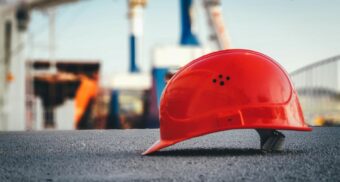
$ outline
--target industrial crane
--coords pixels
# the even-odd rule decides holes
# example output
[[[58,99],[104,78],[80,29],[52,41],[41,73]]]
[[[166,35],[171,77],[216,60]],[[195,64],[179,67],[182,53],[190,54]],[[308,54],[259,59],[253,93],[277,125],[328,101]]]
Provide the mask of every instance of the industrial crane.
[[[229,49],[230,47],[230,43],[228,34],[224,25],[223,16],[222,18],[221,4],[220,0],[203,0],[203,5],[206,11],[206,13],[208,20],[208,26],[210,30],[210,34],[209,38],[214,42],[218,50]]]
[[[128,3],[129,9],[128,16],[130,20],[130,30],[131,32],[129,40],[130,46],[130,66],[129,70],[131,73],[138,72],[139,72],[139,67],[138,69],[137,63],[142,56],[142,48],[141,50],[142,45],[143,27],[143,21],[144,7],[146,6],[147,0],[129,0]]]
[[[31,128],[28,123],[21,122],[30,120],[31,116],[30,112],[27,112],[27,108],[30,107],[29,100],[26,94],[28,89],[25,85],[27,78],[26,66],[24,58],[25,39],[30,18],[31,11],[36,10],[48,9],[67,3],[75,2],[78,0],[12,0],[10,1],[5,1],[1,2],[0,11],[0,43],[1,41],[0,50],[1,60],[0,63],[0,94],[0,130],[22,130],[26,128]],[[26,102],[22,102],[26,99]]]
[[[211,51],[204,48],[200,45],[198,38],[194,32],[192,31],[193,19],[191,11],[193,4],[193,0],[180,0],[181,33],[180,40],[180,46],[169,48],[171,47],[156,49],[155,52],[153,75],[157,98],[157,102],[159,103],[160,98],[162,91],[165,86],[165,78],[170,69],[181,67],[189,61]],[[203,4],[206,11],[206,15],[208,19],[208,26],[210,30],[210,38],[215,44],[217,48],[216,50],[226,49],[230,48],[230,44],[223,21],[221,10],[221,4],[219,0],[203,0]],[[177,55],[177,59],[174,59],[176,56],[173,55]],[[167,60],[170,56],[171,60]]]

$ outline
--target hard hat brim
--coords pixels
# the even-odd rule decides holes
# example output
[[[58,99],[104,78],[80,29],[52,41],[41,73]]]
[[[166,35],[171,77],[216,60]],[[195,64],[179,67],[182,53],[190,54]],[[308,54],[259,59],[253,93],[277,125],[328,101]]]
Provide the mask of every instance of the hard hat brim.
[[[211,134],[218,131],[209,131],[211,132],[201,133],[197,135],[190,136],[177,140],[172,141],[162,140],[163,139],[158,140],[150,147],[144,152],[143,151],[142,155],[147,155],[153,153],[169,146],[174,145],[180,142],[197,137],[209,134]],[[307,124],[303,124],[305,125],[301,127],[293,126],[258,126],[242,127],[219,130],[220,131],[225,131],[233,129],[269,129],[286,130],[305,131],[312,131],[312,127],[311,129]]]
[[[143,151],[142,155],[147,155],[151,153],[155,152],[163,148],[167,147],[171,145],[173,145],[178,142],[171,141],[159,140],[157,141],[149,148],[144,152]]]

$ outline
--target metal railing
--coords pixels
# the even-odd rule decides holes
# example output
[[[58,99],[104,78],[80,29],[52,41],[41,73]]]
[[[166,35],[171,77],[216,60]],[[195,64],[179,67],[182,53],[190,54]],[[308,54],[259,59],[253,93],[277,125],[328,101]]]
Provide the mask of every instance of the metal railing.
[[[323,60],[317,62],[306,66],[295,71],[290,74],[295,87],[299,95],[300,101],[301,102],[305,117],[307,122],[312,125],[328,125],[340,124],[340,104],[339,71],[340,55],[339,55]]]

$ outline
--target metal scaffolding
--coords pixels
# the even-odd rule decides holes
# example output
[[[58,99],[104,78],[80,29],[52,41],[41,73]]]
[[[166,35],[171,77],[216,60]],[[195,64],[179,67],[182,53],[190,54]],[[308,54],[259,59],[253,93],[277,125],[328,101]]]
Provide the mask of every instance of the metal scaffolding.
[[[309,124],[313,125],[340,124],[340,94],[339,81],[340,81],[338,72],[340,63],[340,55],[323,60],[319,61],[313,64],[306,66],[295,71],[291,73],[291,76],[296,89],[298,92],[305,116],[306,119]]]

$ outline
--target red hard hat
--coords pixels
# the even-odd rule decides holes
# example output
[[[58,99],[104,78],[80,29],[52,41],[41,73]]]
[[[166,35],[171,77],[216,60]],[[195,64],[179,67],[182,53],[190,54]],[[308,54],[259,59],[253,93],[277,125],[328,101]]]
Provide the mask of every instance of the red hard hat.
[[[312,131],[305,123],[303,115],[297,95],[287,73],[279,64],[269,57],[265,55],[254,51],[241,49],[231,49],[216,52],[201,57],[191,62],[179,70],[168,82],[163,92],[160,105],[160,139],[156,142],[146,151],[142,154],[149,154],[184,140],[214,132],[232,129],[278,129],[289,130]]]

